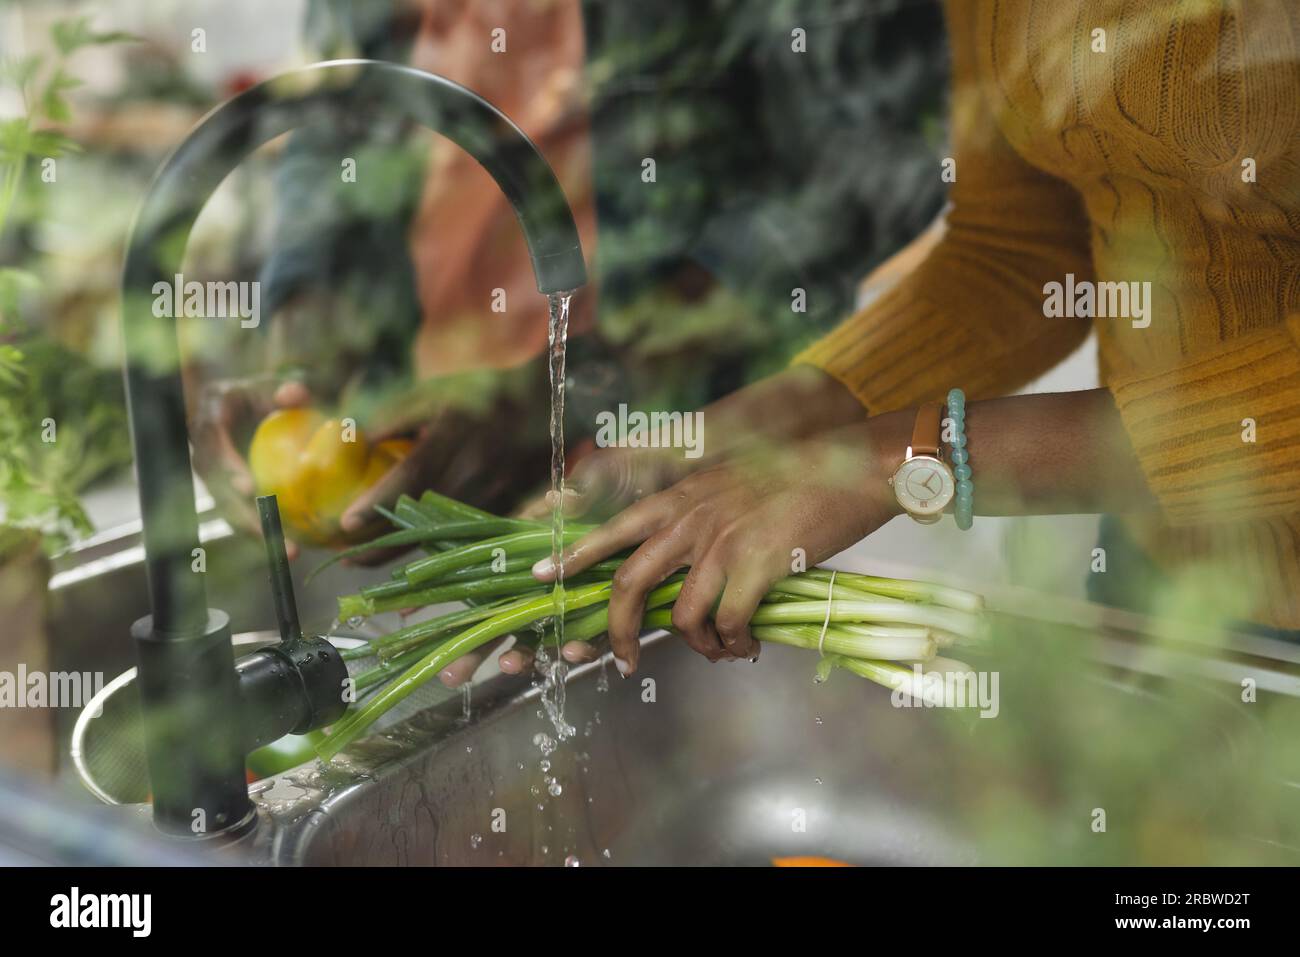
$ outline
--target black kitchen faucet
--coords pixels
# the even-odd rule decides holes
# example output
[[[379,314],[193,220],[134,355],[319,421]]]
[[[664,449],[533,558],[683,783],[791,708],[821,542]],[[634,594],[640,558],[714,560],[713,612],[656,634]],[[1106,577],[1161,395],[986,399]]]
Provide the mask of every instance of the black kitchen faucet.
[[[334,722],[345,708],[346,667],[326,639],[301,635],[273,497],[259,500],[282,642],[234,662],[228,615],[208,606],[204,576],[194,558],[200,546],[175,316],[156,315],[154,286],[173,283],[194,221],[220,182],[257,147],[294,128],[317,122],[359,129],[375,115],[421,124],[457,143],[491,174],[515,210],[528,246],[539,290],[546,294],[571,291],[586,283],[585,265],[571,208],[549,164],[522,131],[488,101],[444,78],[392,63],[340,59],[285,73],[249,89],[210,112],[166,160],[150,186],[129,236],[123,274],[122,303],[127,395],[142,514],[145,557],[152,613],[133,624],[155,825],[177,837],[209,837],[242,832],[256,820],[245,779],[246,753],[286,733],[302,733]]]

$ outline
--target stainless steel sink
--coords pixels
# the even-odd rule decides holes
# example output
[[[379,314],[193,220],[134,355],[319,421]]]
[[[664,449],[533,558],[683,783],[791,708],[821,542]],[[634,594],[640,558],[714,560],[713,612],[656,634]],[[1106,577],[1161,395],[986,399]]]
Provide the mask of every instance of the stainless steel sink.
[[[280,777],[261,796],[263,821],[249,851],[253,861],[287,865],[767,865],[776,857],[821,856],[858,865],[966,864],[987,861],[1053,864],[1113,860],[1100,842],[1090,844],[1089,814],[1100,793],[1115,821],[1112,848],[1144,809],[1150,782],[1175,770],[1160,764],[1132,767],[1118,746],[1115,771],[1070,793],[1052,793],[1052,770],[1064,757],[1023,738],[1025,724],[979,718],[969,711],[893,707],[887,690],[843,673],[814,687],[810,653],[769,645],[758,663],[709,663],[664,634],[648,639],[637,676],[624,682],[610,664],[585,666],[570,675],[566,713],[579,732],[548,756],[560,794],[549,795],[539,745],[555,732],[539,708],[538,691],[517,679],[495,678],[474,691],[475,718],[466,725],[456,702],[437,707],[344,753],[341,769],[304,768]],[[1169,699],[1136,673],[1108,678],[1093,670],[1063,677],[1054,692],[1066,702],[1086,682],[1088,707],[1124,718],[1122,727],[1138,729],[1177,719]],[[1251,722],[1211,693],[1196,708],[1216,709],[1211,733],[1195,743],[1195,753],[1249,779],[1251,788],[1273,788],[1296,811],[1300,794],[1285,794],[1274,767],[1260,767],[1238,756],[1241,738],[1252,733]],[[1243,818],[1226,815],[1206,823],[1222,831],[1212,838],[1251,849],[1251,861],[1296,864],[1300,856]],[[1173,862],[1180,845],[1164,850],[1140,835],[1132,840],[1146,847],[1141,863]],[[1047,807],[1037,832],[1022,817],[1026,800]],[[1036,838],[1008,851],[1022,824]],[[1003,671],[1004,687],[1018,676]]]
[[[814,689],[809,654],[773,647],[758,662],[708,664],[665,635],[647,640],[639,673],[625,682],[610,665],[597,663],[574,670],[568,681],[566,713],[578,732],[549,755],[549,772],[561,789],[549,794],[540,743],[556,737],[551,722],[539,714],[538,690],[511,679],[494,679],[474,692],[475,720],[465,726],[458,702],[428,710],[391,735],[362,743],[343,755],[344,771],[305,769],[282,776],[261,798],[265,819],[256,850],[278,864],[746,864],[770,864],[772,857],[817,855],[864,864],[972,863],[975,850],[946,828],[933,785],[908,757],[925,752],[937,715],[891,708],[888,692],[847,675]]]
[[[562,865],[767,864],[775,857],[820,856],[856,864],[1089,863],[1088,814],[1102,791],[1117,832],[1172,769],[1163,762],[1093,763],[1086,779],[1062,791],[1060,769],[1079,758],[1052,752],[1051,735],[1035,733],[1035,721],[1058,725],[1084,682],[1090,709],[1124,716],[1123,728],[1145,729],[1171,720],[1164,691],[1180,668],[1142,638],[1143,622],[1093,619],[1059,601],[1051,607],[1097,648],[1090,666],[1053,674],[1047,699],[1015,702],[1019,715],[986,721],[962,711],[893,708],[888,691],[845,673],[813,686],[814,654],[768,645],[759,661],[711,665],[666,634],[647,638],[638,675],[624,682],[610,663],[575,668],[568,679],[566,715],[578,733],[546,757],[538,744],[556,736],[528,679],[497,676],[475,687],[469,723],[457,694],[350,748],[328,770],[308,765],[256,786],[261,819],[254,833],[220,855],[262,864]],[[103,669],[109,677],[132,664],[125,628],[143,606],[143,575],[117,551],[69,571],[55,593],[54,640],[64,667]],[[1206,694],[1204,708],[1218,708],[1209,733],[1188,742],[1180,761],[1203,754],[1249,792],[1279,794],[1269,811],[1280,822],[1300,819],[1300,775],[1290,769],[1234,756],[1241,744],[1258,738],[1251,711]],[[1257,678],[1273,709],[1300,710],[1300,651],[1254,643],[1233,663],[1198,653],[1185,657],[1232,698],[1243,667]],[[243,628],[266,627],[272,619],[263,594],[260,550],[224,534],[212,539],[211,567],[223,569],[212,588]],[[1260,818],[1228,813],[1195,823],[1216,829],[1214,847],[1249,848],[1249,862],[1300,864],[1294,837],[1259,829]],[[356,587],[358,571],[333,568],[325,581],[303,592],[307,618],[329,615],[310,601]],[[1005,700],[1044,674],[1016,675],[1016,662],[999,659]],[[1119,863],[1181,863],[1157,843],[1155,850]],[[1039,816],[1034,831],[1021,815],[1031,805]],[[542,760],[560,787],[550,795]],[[77,611],[95,608],[95,629]]]

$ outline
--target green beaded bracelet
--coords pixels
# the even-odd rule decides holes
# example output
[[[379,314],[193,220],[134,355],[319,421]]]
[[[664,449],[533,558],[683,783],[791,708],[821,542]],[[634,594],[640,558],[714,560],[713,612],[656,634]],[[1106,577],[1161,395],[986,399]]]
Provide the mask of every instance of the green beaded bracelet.
[[[964,424],[965,410],[965,396],[963,390],[954,387],[948,394],[947,400],[948,416],[952,420],[953,434],[951,442],[951,458],[956,485],[954,501],[954,515],[958,529],[969,530],[973,523],[973,482]]]

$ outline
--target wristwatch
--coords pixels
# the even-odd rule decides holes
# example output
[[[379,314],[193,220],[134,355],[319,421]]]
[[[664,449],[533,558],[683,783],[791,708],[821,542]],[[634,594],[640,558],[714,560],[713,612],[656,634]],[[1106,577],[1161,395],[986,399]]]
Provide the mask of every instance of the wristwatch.
[[[933,524],[939,521],[945,508],[954,497],[955,479],[952,470],[941,458],[940,439],[943,406],[938,403],[923,404],[918,410],[910,445],[907,449],[905,458],[888,481],[900,505],[915,520],[923,524]]]

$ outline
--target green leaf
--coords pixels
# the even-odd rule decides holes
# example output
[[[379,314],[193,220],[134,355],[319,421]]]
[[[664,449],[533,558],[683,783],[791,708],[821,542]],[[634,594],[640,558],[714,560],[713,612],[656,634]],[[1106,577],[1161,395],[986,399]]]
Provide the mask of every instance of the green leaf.
[[[63,93],[82,85],[82,81],[70,75],[61,67],[55,71],[46,84],[41,96],[41,107],[47,117],[55,122],[63,123],[71,121],[71,112]]]
[[[122,31],[112,31],[102,32],[93,30],[90,25],[90,16],[81,16],[56,22],[51,28],[51,35],[56,46],[65,56],[84,46],[99,45],[140,40],[138,36]]]
[[[24,379],[22,363],[23,353],[15,347],[3,344],[0,348],[0,382],[14,389],[20,388]]]
[[[0,317],[9,319],[16,311],[20,294],[25,290],[29,291],[40,288],[40,279],[33,273],[15,268],[0,268]]]
[[[18,164],[24,161],[31,148],[32,132],[27,117],[17,117],[0,121],[0,164]]]
[[[38,71],[43,59],[40,54],[32,54],[22,57],[5,58],[0,68],[0,75],[11,81],[20,90],[24,89]]]
[[[69,54],[76,50],[93,42],[94,34],[90,26],[90,17],[82,16],[54,22],[51,28],[51,36],[57,48],[65,55]]]
[[[47,90],[61,91],[75,88],[79,86],[83,85],[83,81],[76,77],[68,73],[60,66],[50,78],[46,85]]]
[[[96,32],[93,36],[91,43],[95,45],[103,45],[121,42],[141,42],[144,37],[125,31],[109,31],[105,32]]]
[[[41,157],[57,157],[70,152],[81,152],[81,146],[65,134],[55,130],[41,130],[32,132],[30,139],[29,148],[30,155]]]
[[[47,90],[42,97],[41,108],[47,117],[54,122],[64,123],[71,120],[71,111],[65,98],[55,92]]]

